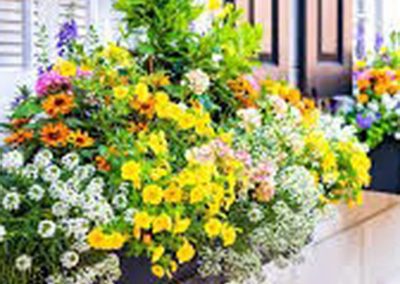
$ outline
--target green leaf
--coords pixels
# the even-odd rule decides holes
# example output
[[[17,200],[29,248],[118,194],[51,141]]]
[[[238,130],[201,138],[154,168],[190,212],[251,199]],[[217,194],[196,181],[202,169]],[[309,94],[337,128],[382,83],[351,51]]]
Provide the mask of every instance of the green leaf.
[[[42,112],[42,110],[41,106],[37,100],[35,99],[28,99],[17,107],[14,111],[12,115],[12,118],[16,119],[21,118],[28,118],[33,116]]]

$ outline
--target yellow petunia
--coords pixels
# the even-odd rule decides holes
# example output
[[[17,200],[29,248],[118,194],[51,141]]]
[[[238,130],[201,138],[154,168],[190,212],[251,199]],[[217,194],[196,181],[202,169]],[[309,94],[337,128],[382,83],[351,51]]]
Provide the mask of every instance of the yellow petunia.
[[[236,231],[234,227],[230,225],[224,224],[222,227],[221,232],[221,236],[223,241],[223,245],[226,247],[233,245],[235,243],[237,236]]]
[[[194,204],[198,203],[203,202],[206,197],[207,191],[205,187],[201,185],[198,185],[191,190],[190,195],[190,204]]]
[[[182,197],[183,193],[181,188],[177,185],[175,184],[171,184],[164,192],[164,198],[165,202],[172,203],[179,203],[182,201]]]
[[[148,101],[150,99],[151,95],[149,91],[149,90],[148,86],[144,83],[138,83],[135,87],[134,93],[137,97],[137,100],[142,103],[144,103]]]
[[[164,246],[160,245],[158,246],[154,249],[151,260],[152,263],[154,263],[158,262],[164,254],[165,253],[165,249]]]
[[[162,155],[168,152],[168,144],[165,137],[165,133],[162,131],[157,132],[159,133],[151,133],[149,137],[148,145],[157,157],[158,156]]]
[[[70,77],[76,76],[77,72],[77,67],[75,63],[59,58],[56,62],[53,68],[54,70],[55,71],[61,75],[61,76]]]
[[[159,265],[153,265],[151,269],[152,273],[157,277],[161,279],[162,278],[165,276],[165,271],[163,267]]]
[[[188,218],[181,219],[179,216],[178,218],[176,218],[173,231],[174,234],[181,234],[186,232],[189,227],[191,223],[191,220]]]
[[[177,260],[178,258],[179,263],[185,263],[191,261],[194,257],[196,253],[196,252],[193,246],[187,241],[185,241],[183,245],[179,248],[176,254]]]
[[[152,229],[153,234],[161,233],[162,232],[167,231],[171,231],[172,227],[172,221],[170,217],[166,214],[164,213],[156,217],[155,218],[152,225],[153,225],[153,231]]]
[[[187,130],[195,126],[196,122],[196,117],[192,114],[188,112],[186,112],[181,116],[179,117],[177,122],[180,129]]]
[[[222,226],[222,224],[220,220],[216,218],[212,218],[204,225],[204,229],[208,237],[211,238],[217,237],[221,232]]]
[[[114,87],[113,90],[114,97],[119,100],[121,100],[127,98],[129,94],[129,88],[125,86],[116,86],[118,87]]]
[[[150,174],[150,178],[154,181],[157,181],[164,177],[168,174],[168,170],[162,167],[158,167],[158,168],[153,169]]]
[[[143,229],[147,230],[150,229],[152,223],[154,218],[147,213],[148,212],[137,212],[134,217],[134,224],[136,228]]]
[[[141,184],[141,176],[140,178],[141,172],[141,167],[139,163],[135,161],[129,161],[125,163],[124,163],[122,167],[121,168],[121,175],[122,179],[132,181],[135,188],[140,188]]]
[[[144,203],[154,205],[158,205],[162,202],[163,198],[163,189],[156,185],[147,185],[143,190],[142,196],[143,200]]]

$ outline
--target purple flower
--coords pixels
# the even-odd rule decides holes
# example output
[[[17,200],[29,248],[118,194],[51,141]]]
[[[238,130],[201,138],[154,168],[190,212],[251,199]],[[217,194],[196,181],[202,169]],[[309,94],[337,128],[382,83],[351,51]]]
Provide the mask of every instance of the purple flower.
[[[384,39],[382,35],[383,34],[377,33],[375,39],[375,43],[374,47],[376,52],[379,53],[384,43]]]
[[[369,129],[375,121],[376,119],[376,117],[374,117],[371,115],[364,115],[360,113],[356,115],[356,121],[358,125],[361,129]]]
[[[35,90],[39,97],[40,96],[44,96],[52,93],[56,93],[62,91],[67,91],[71,89],[71,84],[68,78],[64,77],[53,71],[49,71],[51,72],[45,72],[40,75],[36,83]]]
[[[78,29],[76,21],[72,19],[72,20],[65,22],[62,26],[58,34],[58,38],[57,47],[59,50],[58,54],[61,56],[64,54],[66,46],[67,47],[73,41],[78,38]]]

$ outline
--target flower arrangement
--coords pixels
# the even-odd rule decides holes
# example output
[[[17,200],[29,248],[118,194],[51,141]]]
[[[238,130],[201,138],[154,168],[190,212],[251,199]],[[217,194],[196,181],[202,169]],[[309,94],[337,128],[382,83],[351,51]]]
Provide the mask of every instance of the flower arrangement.
[[[378,36],[375,48],[375,52],[361,58],[356,64],[354,68],[354,72],[356,83],[353,102],[349,105],[347,104],[342,108],[341,112],[348,122],[355,126],[360,137],[364,141],[373,149],[384,140],[385,136],[393,135],[396,139],[400,139],[400,133],[398,133],[400,112],[400,98],[398,95],[400,89],[399,80],[399,61],[398,34],[394,33],[391,35],[392,43],[387,47],[383,46],[383,40],[381,36]]]
[[[302,98],[298,91],[282,82],[254,78],[251,74],[260,36],[259,28],[237,23],[240,15],[231,5],[223,7],[219,1],[164,1],[162,5],[154,0],[118,0],[115,7],[125,13],[129,33],[133,35],[139,30],[147,29],[147,37],[138,41],[133,51],[113,43],[102,46],[85,48],[74,35],[58,47],[63,51],[53,65],[41,66],[34,92],[17,104],[4,127],[9,131],[0,161],[0,278],[12,283],[115,283],[121,274],[118,258],[115,254],[148,258],[154,275],[161,279],[174,277],[182,266],[195,262],[201,277],[222,276],[228,280],[241,281],[260,274],[265,261],[286,261],[299,254],[309,240],[326,204],[343,201],[352,205],[361,202],[361,188],[369,183],[369,161],[364,147],[355,138],[353,128],[345,126],[341,120],[319,112],[310,100]]]

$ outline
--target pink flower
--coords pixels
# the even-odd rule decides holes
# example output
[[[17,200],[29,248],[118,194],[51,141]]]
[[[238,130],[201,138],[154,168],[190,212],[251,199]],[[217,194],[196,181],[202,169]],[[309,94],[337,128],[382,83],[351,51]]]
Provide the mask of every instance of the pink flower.
[[[235,157],[240,161],[246,165],[248,167],[250,167],[252,164],[252,158],[250,154],[246,151],[244,150],[240,150],[235,153]]]
[[[52,94],[60,92],[65,92],[70,90],[71,88],[71,84],[68,78],[64,77],[53,71],[49,71],[42,74],[41,74],[36,83],[35,90],[39,97],[45,96],[49,94]]]

